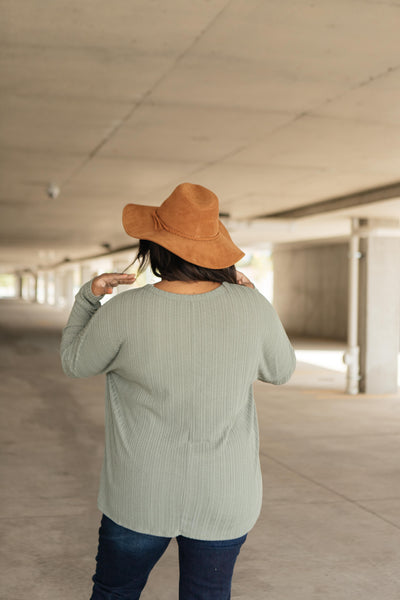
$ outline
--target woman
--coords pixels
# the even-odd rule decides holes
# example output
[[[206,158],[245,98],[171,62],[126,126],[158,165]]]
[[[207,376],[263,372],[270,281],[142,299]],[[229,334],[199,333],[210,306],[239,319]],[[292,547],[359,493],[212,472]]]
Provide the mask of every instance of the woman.
[[[166,549],[172,537],[176,537],[179,547],[180,577],[180,600],[229,600],[234,564],[247,534],[257,520],[261,508],[262,486],[258,447],[258,428],[252,385],[256,379],[279,385],[288,381],[295,367],[294,351],[272,306],[234,266],[243,255],[219,220],[218,197],[202,186],[185,183],[178,186],[159,208],[130,204],[123,210],[123,226],[128,234],[140,240],[138,258],[142,269],[149,259],[153,272],[161,277],[161,282],[124,292],[101,306],[99,300],[117,285],[134,283],[135,275],[110,273],[100,275],[84,285],[78,293],[61,342],[62,365],[66,374],[75,378],[107,373],[106,398],[105,451],[97,505],[102,513],[97,563],[91,600],[138,599],[151,570]]]

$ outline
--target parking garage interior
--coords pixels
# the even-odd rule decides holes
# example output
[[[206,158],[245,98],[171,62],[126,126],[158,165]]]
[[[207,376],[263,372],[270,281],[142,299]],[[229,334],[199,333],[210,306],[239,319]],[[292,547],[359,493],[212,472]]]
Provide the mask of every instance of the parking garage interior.
[[[81,2],[40,0],[26,5],[4,0],[0,30],[0,307],[2,493],[0,517],[4,571],[1,597],[8,600],[89,598],[100,516],[95,502],[104,444],[104,376],[71,380],[61,370],[59,351],[60,336],[80,286],[100,273],[124,271],[135,258],[138,246],[122,229],[121,213],[127,202],[158,206],[180,182],[189,181],[213,189],[220,201],[220,219],[247,256],[237,265],[273,303],[297,352],[297,368],[289,383],[281,387],[255,382],[264,488],[263,512],[239,558],[231,595],[238,600],[397,600],[400,596],[399,556],[400,526],[400,476],[398,464],[400,409],[399,378],[400,292],[400,0],[270,1],[256,0],[150,0]],[[178,571],[176,547],[172,544],[150,577],[143,600],[177,599]],[[156,281],[148,270],[134,286]]]

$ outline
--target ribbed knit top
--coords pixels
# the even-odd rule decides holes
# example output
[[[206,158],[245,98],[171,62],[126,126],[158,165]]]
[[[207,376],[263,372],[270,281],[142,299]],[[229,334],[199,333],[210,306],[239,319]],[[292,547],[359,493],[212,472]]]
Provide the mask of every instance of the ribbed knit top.
[[[225,283],[209,292],[192,295],[171,293],[148,285],[118,294],[102,306],[91,290],[91,282],[86,282],[78,292],[67,324],[63,331],[61,346],[62,365],[66,374],[73,377],[85,377],[106,372],[105,451],[98,498],[98,508],[118,524],[143,533],[171,537],[179,535],[206,540],[232,539],[247,533],[255,524],[261,508],[262,492],[257,418],[253,394],[253,382],[258,379],[275,384],[286,383],[295,368],[294,350],[273,307],[258,291],[241,285]]]

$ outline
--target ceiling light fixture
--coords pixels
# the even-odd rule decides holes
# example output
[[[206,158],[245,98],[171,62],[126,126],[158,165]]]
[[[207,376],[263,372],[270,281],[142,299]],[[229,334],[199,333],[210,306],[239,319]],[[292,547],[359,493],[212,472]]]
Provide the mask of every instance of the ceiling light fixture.
[[[47,194],[49,198],[54,199],[55,199],[59,196],[60,192],[60,188],[54,183],[50,183],[47,188]]]

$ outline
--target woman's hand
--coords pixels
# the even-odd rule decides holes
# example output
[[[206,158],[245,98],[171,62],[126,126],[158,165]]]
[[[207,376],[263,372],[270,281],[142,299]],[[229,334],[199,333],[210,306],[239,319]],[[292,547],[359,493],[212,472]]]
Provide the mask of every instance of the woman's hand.
[[[247,286],[245,287],[255,288],[254,284],[242,273],[238,271],[236,271],[237,277],[237,284]]]
[[[94,295],[99,296],[106,294],[110,294],[113,292],[113,288],[119,285],[124,284],[129,285],[135,282],[136,276],[135,274],[119,273],[103,273],[95,278],[92,282],[91,290]]]

